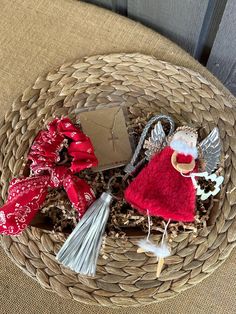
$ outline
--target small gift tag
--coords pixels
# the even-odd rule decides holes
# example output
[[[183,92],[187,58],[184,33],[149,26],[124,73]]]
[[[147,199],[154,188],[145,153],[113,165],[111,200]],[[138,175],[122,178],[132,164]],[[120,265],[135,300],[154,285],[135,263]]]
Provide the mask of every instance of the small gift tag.
[[[89,136],[93,144],[98,161],[98,167],[93,168],[94,171],[100,171],[118,167],[127,164],[130,160],[132,156],[132,151],[123,111],[121,107],[114,107],[110,108],[92,111],[80,113],[79,117],[83,131],[88,136]]]

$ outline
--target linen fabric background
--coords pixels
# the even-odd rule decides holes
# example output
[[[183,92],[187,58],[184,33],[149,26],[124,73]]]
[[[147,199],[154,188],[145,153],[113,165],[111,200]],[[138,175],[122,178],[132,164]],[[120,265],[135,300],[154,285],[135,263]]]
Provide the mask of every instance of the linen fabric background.
[[[39,75],[44,74],[68,61],[78,59],[84,56],[117,52],[139,52],[152,55],[159,59],[190,68],[199,72],[224,92],[227,97],[236,104],[235,100],[216,78],[190,56],[180,48],[157,33],[137,23],[113,13],[79,1],[67,0],[0,0],[0,112],[2,116],[10,107],[13,101],[23,90],[34,82]],[[229,259],[213,274],[204,281],[191,289],[184,292],[175,298],[161,303],[138,308],[114,309],[90,306],[69,300],[65,300],[54,294],[43,290],[38,283],[28,277],[10,261],[1,248],[0,250],[0,308],[2,314],[23,314],[79,313],[128,314],[155,313],[180,314],[235,313],[236,303],[235,299],[236,281],[236,251],[234,250]]]

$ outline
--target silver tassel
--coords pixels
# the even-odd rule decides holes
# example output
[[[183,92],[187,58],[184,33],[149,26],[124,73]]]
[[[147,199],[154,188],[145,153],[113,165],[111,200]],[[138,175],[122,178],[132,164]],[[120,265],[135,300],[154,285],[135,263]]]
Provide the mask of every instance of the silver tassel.
[[[71,234],[69,236],[61,248],[56,257],[57,260],[65,266],[78,273],[89,276],[95,276],[96,270],[96,266],[98,257],[102,242],[102,237],[104,233],[110,210],[110,205],[112,198],[111,194],[105,192],[90,206]]]

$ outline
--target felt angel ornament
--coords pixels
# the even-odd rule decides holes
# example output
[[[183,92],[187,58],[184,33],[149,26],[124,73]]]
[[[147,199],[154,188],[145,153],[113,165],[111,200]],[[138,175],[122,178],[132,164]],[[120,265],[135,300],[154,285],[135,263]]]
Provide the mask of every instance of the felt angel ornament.
[[[150,149],[146,153],[147,158],[151,160],[141,171],[128,187],[125,192],[125,199],[129,203],[141,213],[149,216],[159,216],[170,222],[170,220],[186,222],[190,222],[194,220],[196,201],[196,196],[197,180],[199,165],[199,151],[203,157],[205,165],[205,176],[210,175],[216,167],[219,161],[221,150],[221,146],[217,127],[198,146],[198,133],[192,128],[187,126],[179,127],[173,134],[173,120],[169,117],[161,116],[161,118],[169,121],[171,125],[170,133],[166,136],[160,121],[155,125],[148,142],[144,145]],[[170,255],[170,249],[168,252],[164,233],[161,243],[162,250],[157,252],[157,257],[163,258]],[[155,248],[150,246],[152,244],[147,238],[146,244],[143,240],[140,246],[145,249],[145,244],[148,248],[145,251],[152,251],[155,255]],[[142,142],[144,140],[141,135]],[[203,176],[202,172],[199,176]]]

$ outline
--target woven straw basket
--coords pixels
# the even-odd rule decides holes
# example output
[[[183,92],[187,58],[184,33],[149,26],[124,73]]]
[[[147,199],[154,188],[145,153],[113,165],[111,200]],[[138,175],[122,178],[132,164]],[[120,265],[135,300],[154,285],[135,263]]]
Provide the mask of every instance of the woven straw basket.
[[[54,234],[31,226],[18,237],[2,236],[2,246],[13,262],[27,274],[38,281],[44,288],[55,292],[64,298],[73,299],[87,303],[112,307],[123,306],[134,306],[156,302],[172,297],[201,281],[222,264],[236,244],[236,169],[236,132],[235,127],[236,111],[220,91],[200,75],[188,69],[157,60],[152,57],[139,54],[114,54],[104,56],[95,56],[63,65],[57,70],[37,79],[34,85],[30,87],[13,103],[12,107],[0,124],[0,157],[2,196],[5,201],[10,178],[18,175],[29,148],[37,132],[56,116],[68,116],[73,119],[82,111],[99,109],[104,107],[125,106],[136,116],[145,116],[148,112],[169,114],[178,122],[185,122],[193,124],[197,127],[203,126],[208,133],[215,125],[219,127],[223,146],[224,156],[227,156],[224,169],[224,188],[214,224],[200,231],[196,238],[190,233],[180,233],[172,243],[172,256],[165,259],[165,266],[160,277],[156,280],[156,259],[144,253],[137,253],[135,238],[129,237],[127,241],[120,239],[106,238],[103,250],[108,258],[99,257],[96,279],[85,278],[63,267],[54,258],[66,237],[62,234]]]

